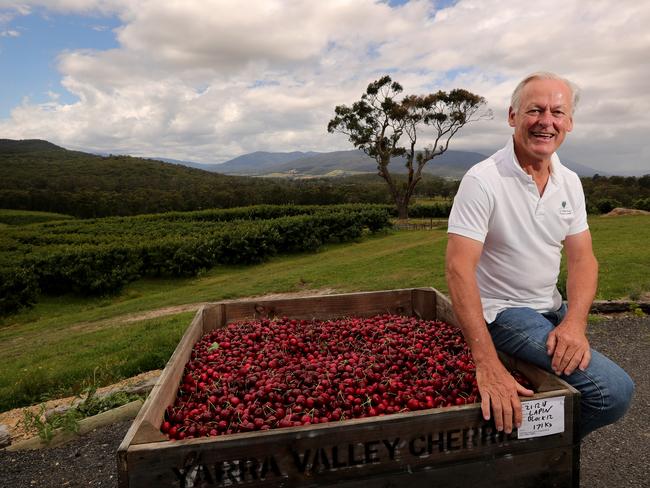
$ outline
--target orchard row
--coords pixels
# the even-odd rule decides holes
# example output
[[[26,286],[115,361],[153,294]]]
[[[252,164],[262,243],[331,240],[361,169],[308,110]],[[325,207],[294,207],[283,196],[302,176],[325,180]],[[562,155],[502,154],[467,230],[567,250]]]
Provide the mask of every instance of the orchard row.
[[[0,315],[34,303],[40,292],[57,293],[105,294],[118,291],[127,283],[143,276],[194,276],[201,270],[224,264],[249,264],[262,262],[275,254],[312,251],[328,242],[346,242],[361,237],[365,231],[375,232],[390,225],[389,214],[377,206],[345,205],[346,206],[300,207],[285,206],[191,212],[185,218],[179,213],[82,221],[75,220],[37,224],[8,230],[0,239]]]

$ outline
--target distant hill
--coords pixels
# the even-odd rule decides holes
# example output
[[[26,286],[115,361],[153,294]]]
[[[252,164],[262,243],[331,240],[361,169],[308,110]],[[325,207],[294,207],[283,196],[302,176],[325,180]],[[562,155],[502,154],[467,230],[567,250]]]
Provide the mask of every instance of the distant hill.
[[[156,160],[126,156],[100,155],[68,150],[42,140],[15,140],[1,139],[0,144],[0,208],[61,213],[81,218],[217,208],[264,204],[388,203],[388,195],[384,183],[374,176],[371,182],[364,180],[337,181],[334,185],[332,180],[295,181],[290,179],[260,178],[227,175]]]
[[[14,154],[35,152],[44,151],[66,151],[65,149],[47,141],[36,139],[17,140],[5,139],[0,139],[0,154]]]
[[[154,160],[124,156],[102,156],[75,151],[70,151],[43,140],[15,140],[1,139],[0,144],[0,208],[55,212],[81,217],[96,217],[112,215],[128,215],[176,210],[193,210],[203,208],[230,207],[263,203],[287,203],[297,198],[290,182],[220,174]]]
[[[147,157],[146,159],[154,160],[172,164],[185,166],[205,171],[216,172],[221,172],[217,167],[220,165],[214,164],[208,164],[198,163],[190,161],[173,159],[169,158],[159,157]]]
[[[227,174],[261,174],[271,172],[267,169],[290,162],[318,155],[320,153],[312,152],[301,152],[297,151],[291,152],[271,152],[257,151],[239,156],[224,163],[209,166],[217,171]]]
[[[259,152],[247,154],[226,162],[220,165],[210,165],[215,169],[226,174],[243,174],[261,176],[288,176],[292,177],[307,176],[338,176],[365,173],[376,173],[376,162],[360,150],[349,150],[322,153],[312,152],[273,153]],[[459,178],[475,163],[485,159],[485,155],[479,153],[463,151],[449,151],[426,164],[425,172],[439,176]],[[391,163],[390,169],[395,173],[406,173],[403,159],[397,159]]]
[[[591,177],[596,174],[600,174],[602,176],[608,176],[611,174],[606,172],[596,170],[587,166],[572,162],[561,158],[562,164],[567,167],[573,171],[581,177]]]
[[[282,153],[258,152],[246,154],[220,164],[207,164],[166,158],[152,157],[152,159],[186,166],[207,171],[233,175],[294,177],[333,176],[341,176],[368,173],[376,174],[376,166],[373,160],[360,151],[349,150],[324,153],[314,152],[286,152]],[[446,178],[461,178],[469,168],[487,157],[484,153],[450,150],[442,156],[435,158],[425,166],[425,173]],[[614,176],[611,172],[599,170],[562,158],[562,163],[582,177],[591,177],[597,174],[604,176]],[[637,170],[635,171],[618,171],[616,175],[640,177],[649,171]],[[392,164],[390,169],[397,173],[405,173],[403,161]]]
[[[178,164],[202,170],[226,174],[241,175],[260,175],[260,168],[272,167],[276,165],[318,154],[317,152],[272,152],[256,151],[256,152],[245,154],[237,157],[224,163],[216,164],[203,163],[159,157],[151,157],[150,159],[157,160],[174,164]]]

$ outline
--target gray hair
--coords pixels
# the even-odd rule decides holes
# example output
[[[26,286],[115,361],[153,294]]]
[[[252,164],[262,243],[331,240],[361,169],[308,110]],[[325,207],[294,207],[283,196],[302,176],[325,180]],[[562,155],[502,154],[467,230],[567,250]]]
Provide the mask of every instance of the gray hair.
[[[580,97],[580,88],[574,83],[569,80],[551,72],[540,71],[531,74],[527,76],[520,82],[512,93],[511,102],[511,106],[516,112],[519,108],[521,100],[521,93],[526,84],[534,80],[557,80],[565,83],[571,93],[572,101],[572,113],[574,112]]]

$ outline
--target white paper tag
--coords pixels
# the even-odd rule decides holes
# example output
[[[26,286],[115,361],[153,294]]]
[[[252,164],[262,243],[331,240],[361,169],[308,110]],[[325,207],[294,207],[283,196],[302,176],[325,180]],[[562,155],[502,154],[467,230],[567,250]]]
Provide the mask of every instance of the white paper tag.
[[[518,431],[518,438],[521,439],[545,436],[564,432],[565,428],[564,423],[564,403],[565,397],[553,397],[549,398],[527,401],[522,401],[522,424]]]

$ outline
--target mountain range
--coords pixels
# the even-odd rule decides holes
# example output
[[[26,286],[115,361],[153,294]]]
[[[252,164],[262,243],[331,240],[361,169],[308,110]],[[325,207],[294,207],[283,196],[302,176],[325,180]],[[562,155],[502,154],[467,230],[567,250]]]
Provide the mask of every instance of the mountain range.
[[[360,150],[348,150],[346,151],[320,152],[270,152],[258,151],[240,156],[220,164],[204,164],[160,158],[155,159],[219,173],[235,175],[299,178],[330,177],[369,173],[376,173],[376,162]],[[449,150],[426,164],[424,172],[430,175],[458,179],[473,165],[485,159],[486,155],[479,152]],[[562,162],[581,176],[592,176],[598,172],[605,177],[606,173],[597,171],[587,166],[567,161]],[[406,173],[405,159],[399,158],[391,162],[390,169],[392,173]]]
[[[278,152],[258,151],[242,155],[220,164],[206,164],[159,157],[148,157],[151,159],[221,174],[243,176],[287,177],[292,179],[343,176],[368,173],[376,174],[376,162],[360,150],[349,150],[345,151],[321,152],[308,151]],[[478,152],[450,150],[427,163],[423,172],[435,176],[459,179],[473,165],[486,158],[485,154]],[[17,141],[4,139],[0,139],[2,150],[10,152],[38,151],[67,151],[64,149],[44,140]],[[590,177],[597,173],[606,176],[610,174],[574,162],[563,160],[564,164],[581,176]],[[406,173],[403,157],[392,162],[389,168],[392,173]],[[76,152],[70,150],[68,154]]]

